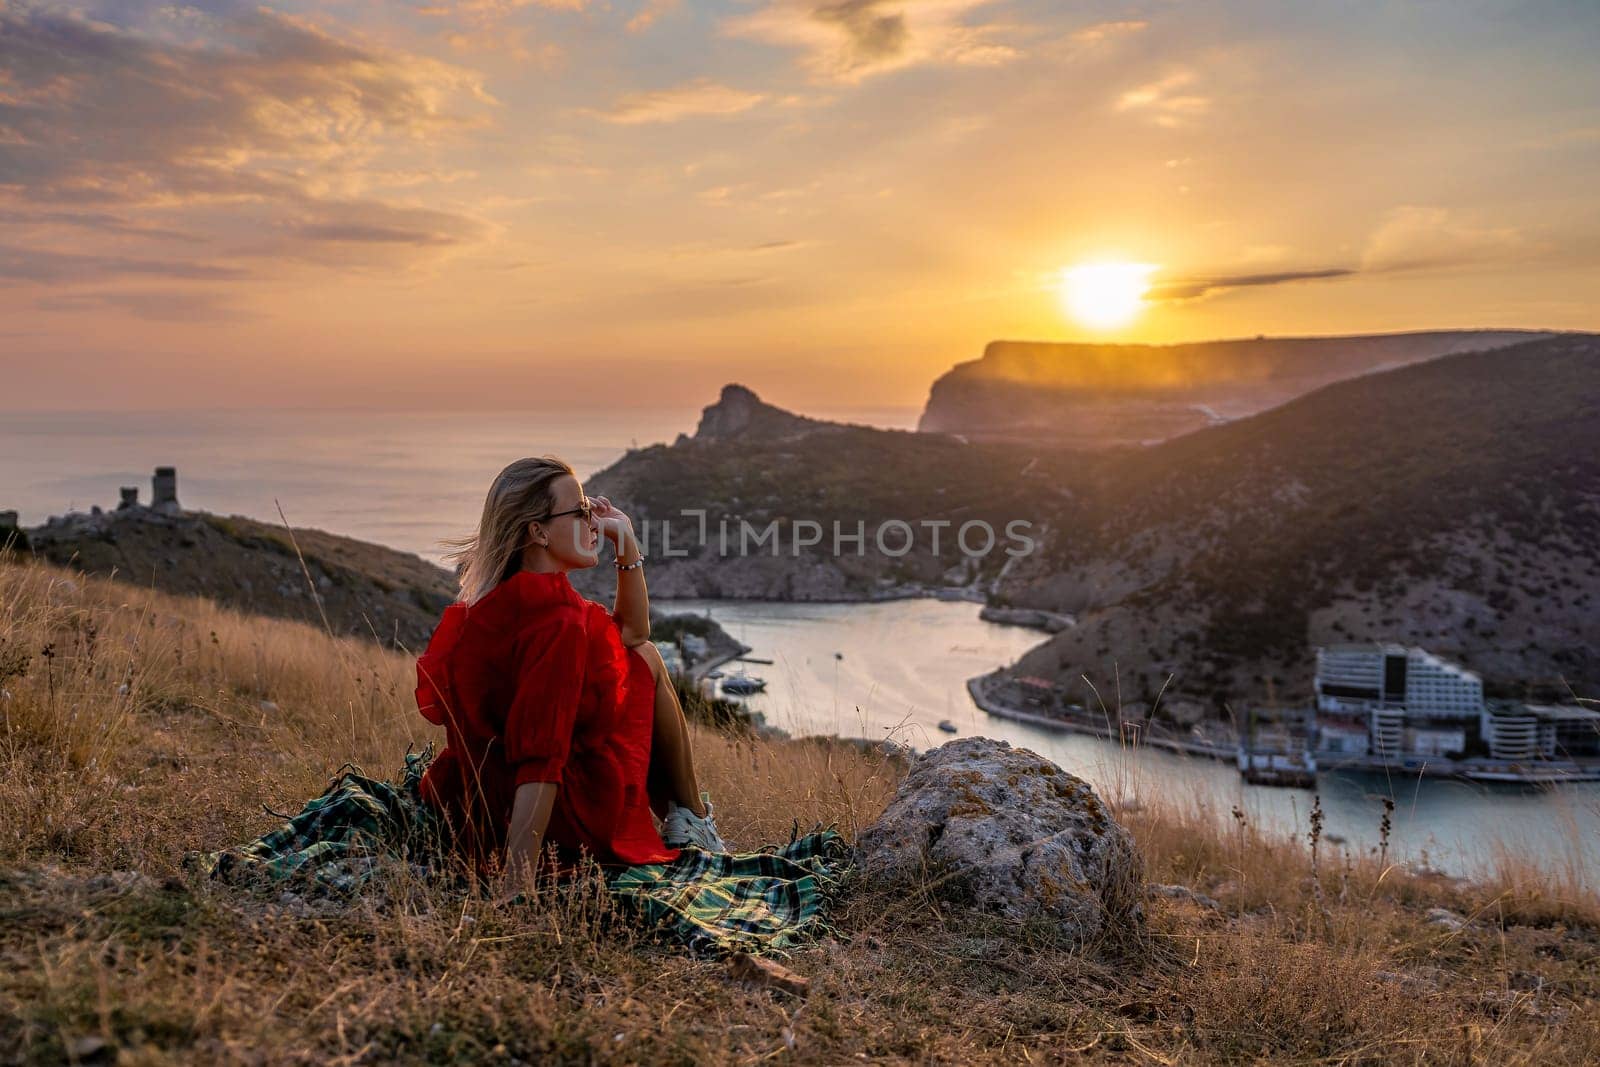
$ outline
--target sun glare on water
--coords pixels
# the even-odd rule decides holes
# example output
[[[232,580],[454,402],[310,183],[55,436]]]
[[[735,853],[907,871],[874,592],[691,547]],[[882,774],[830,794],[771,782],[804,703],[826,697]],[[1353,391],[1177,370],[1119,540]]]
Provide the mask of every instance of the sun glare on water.
[[[1084,263],[1061,271],[1060,295],[1065,308],[1072,317],[1083,325],[1096,329],[1110,329],[1126,325],[1138,316],[1143,308],[1143,297],[1149,286],[1147,277],[1157,269],[1156,265],[1124,262]]]

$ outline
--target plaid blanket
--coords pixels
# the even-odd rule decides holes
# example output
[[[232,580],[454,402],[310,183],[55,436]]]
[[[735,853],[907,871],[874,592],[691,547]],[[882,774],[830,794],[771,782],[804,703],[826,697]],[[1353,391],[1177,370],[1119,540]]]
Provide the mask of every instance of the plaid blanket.
[[[686,847],[673,862],[603,869],[607,888],[619,911],[663,941],[712,957],[735,950],[778,955],[801,940],[833,932],[826,918],[840,891],[840,880],[850,862],[850,849],[833,829],[799,835],[797,824],[789,842],[750,853],[709,853]],[[187,865],[202,875],[241,885],[291,886],[304,892],[343,896],[361,891],[397,862],[423,877],[448,879],[453,888],[466,889],[466,880],[455,876],[448,825],[420,798],[418,787],[432,751],[407,754],[399,785],[375,780],[346,763],[324,792],[278,828],[246,845],[187,856]]]

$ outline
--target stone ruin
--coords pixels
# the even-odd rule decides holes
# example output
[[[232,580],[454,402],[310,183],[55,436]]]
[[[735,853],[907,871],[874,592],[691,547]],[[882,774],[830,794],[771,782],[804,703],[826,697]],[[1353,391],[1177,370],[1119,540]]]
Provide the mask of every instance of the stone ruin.
[[[176,495],[176,468],[171,466],[156,467],[153,478],[151,510],[166,514],[178,514],[181,510]]]
[[[47,517],[45,527],[71,526],[87,522],[97,526],[94,520],[125,516],[135,518],[156,514],[175,517],[183,515],[176,491],[176,468],[172,466],[155,467],[152,479],[152,500],[148,507],[140,505],[138,486],[120,486],[120,501],[110,513],[98,505],[92,506],[87,517],[78,513]],[[21,530],[18,510],[0,510],[0,542],[5,532],[12,529]]]
[[[163,514],[176,515],[181,513],[176,491],[176,468],[172,466],[155,467],[152,479],[152,498],[148,510]],[[120,499],[115,510],[120,512],[142,507],[139,501],[139,488],[135,486],[121,486]],[[99,513],[100,509],[96,507],[93,513]]]
[[[176,491],[176,468],[172,466],[155,467],[152,479],[152,497],[148,510],[163,514],[176,515],[181,513]],[[115,510],[122,511],[141,507],[139,500],[139,490],[137,486],[122,486],[120,490],[120,500]]]

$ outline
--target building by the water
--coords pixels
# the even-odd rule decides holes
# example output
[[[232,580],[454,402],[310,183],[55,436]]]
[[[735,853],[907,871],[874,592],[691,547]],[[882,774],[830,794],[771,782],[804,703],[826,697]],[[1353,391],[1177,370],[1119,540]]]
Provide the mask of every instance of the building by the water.
[[[1506,772],[1502,765],[1539,761],[1589,760],[1600,756],[1600,712],[1584,707],[1485,700],[1480,675],[1417,647],[1372,643],[1318,648],[1315,681],[1318,752],[1354,765],[1372,763],[1410,765],[1423,760],[1466,761],[1465,772],[1493,772],[1491,776],[1526,777]]]
[[[1304,785],[1322,771],[1348,770],[1526,783],[1552,783],[1600,780],[1600,711],[1584,705],[1551,705],[1485,699],[1481,676],[1422,648],[1385,643],[1367,643],[1317,648],[1313,707],[1251,711],[1237,727],[1215,720],[1156,719],[1143,704],[1119,705],[1114,712],[1067,702],[1065,688],[1039,676],[1012,676],[1001,670],[968,681],[976,705],[996,716],[1110,739],[1233,760],[1249,781]]]
[[[1319,724],[1332,749],[1344,754],[1392,757],[1407,753],[1431,756],[1458,756],[1466,754],[1469,734],[1478,723],[1485,708],[1482,680],[1477,674],[1418,648],[1376,643],[1319,647],[1314,685]]]

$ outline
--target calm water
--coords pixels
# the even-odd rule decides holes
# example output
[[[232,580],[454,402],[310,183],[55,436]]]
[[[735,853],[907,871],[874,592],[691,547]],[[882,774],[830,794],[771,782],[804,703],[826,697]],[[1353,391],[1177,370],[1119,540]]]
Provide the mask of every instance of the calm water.
[[[589,413],[558,412],[418,413],[294,410],[160,413],[0,413],[0,510],[17,509],[22,525],[37,525],[53,514],[117,506],[120,485],[138,486],[140,502],[150,503],[152,470],[163,465],[177,466],[179,501],[183,507],[277,523],[279,503],[290,523],[384,544],[442,563],[441,539],[474,531],[492,478],[513,459],[553,452],[586,477],[613,462],[629,447],[672,441],[679,432],[693,433],[701,412],[694,409]],[[850,409],[819,415],[899,429],[915,427],[916,409]]]
[[[950,737],[936,728],[941,719],[952,719],[962,735],[982,734],[1031,748],[1106,791],[1136,798],[1162,796],[1200,805],[1221,823],[1237,804],[1255,824],[1293,834],[1307,831],[1312,792],[1245,785],[1231,764],[1148,749],[1130,752],[1115,744],[994,718],[975,706],[964,688],[965,679],[1012,662],[1042,638],[1033,631],[981,621],[976,603],[916,600],[856,605],[697,601],[662,601],[663,608],[708,612],[758,657],[775,661],[742,667],[769,682],[766,690],[747,699],[770,723],[794,734],[823,733],[901,741],[918,748],[934,747]],[[1376,847],[1384,795],[1396,801],[1391,851],[1454,873],[1471,874],[1502,843],[1545,864],[1600,875],[1600,784],[1580,784],[1552,792],[1441,781],[1323,774],[1319,786],[1327,834],[1345,838],[1349,848]]]
[[[147,503],[154,466],[177,466],[179,500],[186,507],[277,522],[276,500],[291,522],[389,545],[439,561],[438,540],[474,529],[489,481],[510,459],[554,451],[586,476],[616,460],[629,446],[668,441],[695,428],[698,409],[640,413],[379,413],[367,411],[288,411],[80,414],[0,413],[0,509],[17,509],[25,526],[71,509],[114,508],[120,485],[136,485]],[[1033,748],[1109,791],[1192,800],[1223,821],[1236,804],[1258,822],[1288,831],[1303,830],[1311,801],[1309,792],[1243,786],[1230,766],[1150,750],[1130,756],[1115,745],[990,718],[970,703],[964,680],[1011,661],[1041,638],[1032,631],[982,622],[974,604],[925,600],[862,605],[675,602],[679,606],[705,608],[771,664],[748,667],[769,681],[769,690],[751,701],[774,724],[794,732],[895,738],[922,749],[945,740],[936,723],[949,717],[964,734],[983,733]],[[1448,783],[1324,776],[1321,787],[1327,831],[1361,847],[1376,842],[1381,794],[1397,800],[1395,845],[1408,855],[1466,874],[1502,840],[1553,865],[1573,863],[1600,877],[1595,827],[1600,825],[1600,787],[1574,787],[1553,795]],[[885,426],[914,427],[916,410],[815,413]]]

